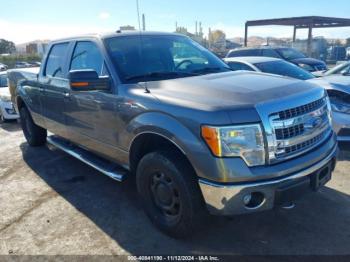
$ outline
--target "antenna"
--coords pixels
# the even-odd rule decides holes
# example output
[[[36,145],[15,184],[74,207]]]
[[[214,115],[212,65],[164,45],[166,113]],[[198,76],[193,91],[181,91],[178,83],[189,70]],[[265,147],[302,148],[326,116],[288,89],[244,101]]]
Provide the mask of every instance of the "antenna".
[[[141,31],[140,15],[139,4],[139,0],[136,0],[137,15],[138,21],[139,30]]]
[[[139,4],[139,0],[136,0],[137,13],[138,21],[139,30],[140,46],[141,46],[140,55],[141,64],[143,65],[144,64],[142,60],[143,60],[143,54],[142,56],[143,48],[143,40],[141,28],[140,11]],[[144,81],[145,93],[150,93],[150,92],[147,86],[147,81]]]

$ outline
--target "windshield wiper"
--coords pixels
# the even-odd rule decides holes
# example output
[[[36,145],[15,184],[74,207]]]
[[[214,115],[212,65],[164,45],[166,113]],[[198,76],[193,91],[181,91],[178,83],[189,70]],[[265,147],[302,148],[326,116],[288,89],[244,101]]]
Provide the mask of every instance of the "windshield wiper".
[[[222,72],[233,71],[231,68],[227,67],[204,67],[204,68],[193,70],[192,73],[197,73],[201,74],[212,73]]]
[[[194,76],[199,75],[194,73],[180,72],[174,72],[170,71],[168,72],[153,72],[145,74],[130,76],[129,76],[124,79],[128,81],[132,80],[143,79],[155,78],[159,78],[166,77],[164,78],[173,77],[179,77]]]

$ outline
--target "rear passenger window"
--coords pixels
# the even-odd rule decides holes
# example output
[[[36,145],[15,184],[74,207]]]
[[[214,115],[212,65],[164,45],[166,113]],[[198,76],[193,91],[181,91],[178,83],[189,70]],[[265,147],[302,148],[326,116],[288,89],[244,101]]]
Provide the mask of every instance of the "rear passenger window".
[[[232,51],[229,53],[229,57],[236,57],[253,56],[261,56],[261,52],[260,51],[262,50],[258,49],[245,49],[247,50],[242,50]]]
[[[106,75],[107,75],[106,71],[104,67],[104,60],[97,46],[92,42],[87,41],[77,42],[72,59],[71,64],[70,70],[74,70],[91,69],[96,71],[97,72],[99,76]]]
[[[68,43],[64,43],[60,44],[57,44],[52,47],[48,58],[46,66],[45,73],[46,76],[57,77],[63,77],[63,73],[64,61],[66,54],[68,46]]]

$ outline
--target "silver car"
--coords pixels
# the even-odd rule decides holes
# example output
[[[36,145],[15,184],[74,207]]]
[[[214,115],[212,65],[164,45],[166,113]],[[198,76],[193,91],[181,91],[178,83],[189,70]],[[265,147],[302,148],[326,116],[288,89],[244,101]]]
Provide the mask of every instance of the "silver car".
[[[333,112],[333,126],[338,135],[338,141],[350,141],[350,76],[345,76],[345,71],[339,75],[330,74],[338,71],[335,70],[349,70],[350,66],[349,62],[347,68],[345,64],[344,64],[329,71],[329,75],[319,78],[317,78],[310,73],[289,62],[280,59],[265,57],[237,57],[233,58],[224,58],[225,62],[234,70],[242,70],[262,72],[300,79],[319,85],[327,90],[330,98]]]
[[[19,118],[19,116],[15,110],[15,109],[11,100],[11,96],[7,82],[7,73],[5,72],[0,72],[0,122],[5,122],[3,121],[17,119]]]

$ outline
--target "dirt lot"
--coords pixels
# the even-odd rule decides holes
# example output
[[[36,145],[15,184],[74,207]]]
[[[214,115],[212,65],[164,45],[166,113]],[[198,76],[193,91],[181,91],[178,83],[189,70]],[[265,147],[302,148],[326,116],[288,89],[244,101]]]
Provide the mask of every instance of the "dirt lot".
[[[0,125],[0,254],[78,254],[82,255],[93,254],[217,254],[315,254],[350,254],[350,145],[341,145],[340,159],[332,182],[319,193],[309,195],[301,201],[297,202],[294,210],[284,210],[280,209],[253,215],[230,218],[212,218],[211,225],[206,231],[186,241],[173,240],[159,233],[150,223],[138,203],[133,185],[123,185],[104,176],[82,163],[53,148],[29,148],[17,123],[13,122]]]

